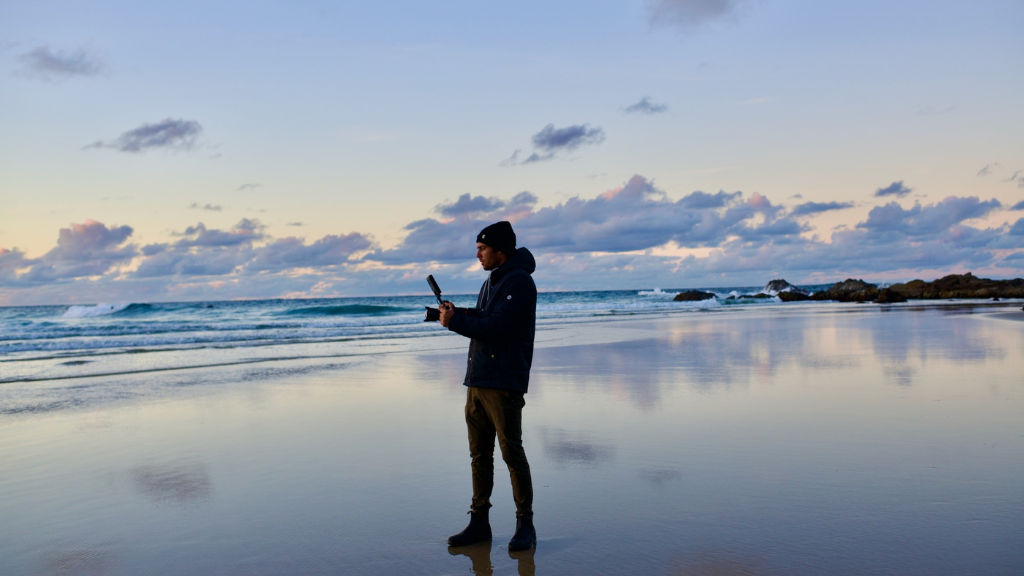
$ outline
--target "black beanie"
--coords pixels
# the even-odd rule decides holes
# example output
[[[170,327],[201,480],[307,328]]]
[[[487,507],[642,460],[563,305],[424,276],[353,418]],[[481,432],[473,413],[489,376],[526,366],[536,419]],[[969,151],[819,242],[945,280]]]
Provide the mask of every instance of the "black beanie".
[[[515,251],[516,243],[516,236],[510,223],[506,221],[500,221],[484,228],[478,235],[476,241],[487,245],[502,252],[507,256],[511,257]]]

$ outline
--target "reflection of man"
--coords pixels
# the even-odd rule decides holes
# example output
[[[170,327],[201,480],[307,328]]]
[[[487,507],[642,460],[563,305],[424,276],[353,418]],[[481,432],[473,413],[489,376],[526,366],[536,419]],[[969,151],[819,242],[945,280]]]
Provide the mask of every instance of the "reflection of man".
[[[517,518],[516,532],[509,543],[509,551],[527,550],[536,543],[532,506],[533,494],[531,474],[522,441],[521,412],[524,405],[533,353],[537,292],[531,275],[536,267],[534,257],[526,248],[516,249],[516,238],[510,222],[501,221],[484,228],[477,237],[477,257],[483,269],[490,272],[480,291],[476,307],[472,309],[455,308],[449,301],[440,306],[440,323],[452,331],[470,338],[468,366],[464,384],[468,387],[465,411],[472,467],[473,497],[469,525],[461,532],[447,539],[450,546],[463,546],[492,539],[489,521],[490,496],[493,488],[494,443],[497,438],[503,459],[509,468]]]
[[[491,560],[491,541],[458,548],[449,548],[449,553],[454,556],[465,556],[471,559],[471,569],[474,576],[493,576],[494,570]],[[535,576],[536,572],[535,557],[536,548],[532,548],[527,551],[509,552],[509,557],[517,561],[518,576]]]

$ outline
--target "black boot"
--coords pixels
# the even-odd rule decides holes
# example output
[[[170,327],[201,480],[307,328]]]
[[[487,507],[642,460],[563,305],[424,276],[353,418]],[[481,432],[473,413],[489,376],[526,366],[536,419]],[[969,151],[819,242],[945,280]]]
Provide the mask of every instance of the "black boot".
[[[491,540],[492,534],[489,522],[489,509],[485,508],[479,511],[470,510],[471,519],[468,525],[463,531],[448,538],[448,542],[449,546],[465,546]]]
[[[511,552],[527,550],[536,545],[536,532],[533,523],[532,515],[528,516],[517,516],[517,525],[515,533],[509,543],[508,550]]]

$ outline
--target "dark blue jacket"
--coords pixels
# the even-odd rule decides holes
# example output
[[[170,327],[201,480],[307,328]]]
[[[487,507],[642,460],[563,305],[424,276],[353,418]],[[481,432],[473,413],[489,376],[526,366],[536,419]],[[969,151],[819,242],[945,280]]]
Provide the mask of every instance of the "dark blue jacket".
[[[491,271],[479,294],[476,309],[457,309],[449,324],[449,330],[471,338],[467,370],[464,385],[469,386],[507,390],[526,393],[532,361],[535,334],[537,291],[531,275],[537,266],[533,255],[525,248],[519,248],[503,265]]]

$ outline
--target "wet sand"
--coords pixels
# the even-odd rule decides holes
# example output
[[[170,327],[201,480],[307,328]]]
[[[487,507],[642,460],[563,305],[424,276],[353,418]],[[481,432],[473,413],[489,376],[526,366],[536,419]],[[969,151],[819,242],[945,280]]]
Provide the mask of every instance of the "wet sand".
[[[449,551],[444,539],[464,526],[470,495],[469,461],[462,415],[464,342],[447,338],[431,348],[364,356],[62,382],[46,393],[70,401],[0,419],[0,574],[776,574],[1024,574],[1024,325],[962,310],[850,307],[826,310],[798,307],[746,314],[695,314],[667,319],[586,324],[542,333],[524,416],[524,437],[534,476],[539,544],[534,552],[509,555],[506,547],[516,522],[507,475],[499,464],[492,512],[493,544]]]
[[[1013,312],[1004,312],[996,313],[992,314],[992,317],[996,318],[1009,320],[1024,321],[1024,310]]]

